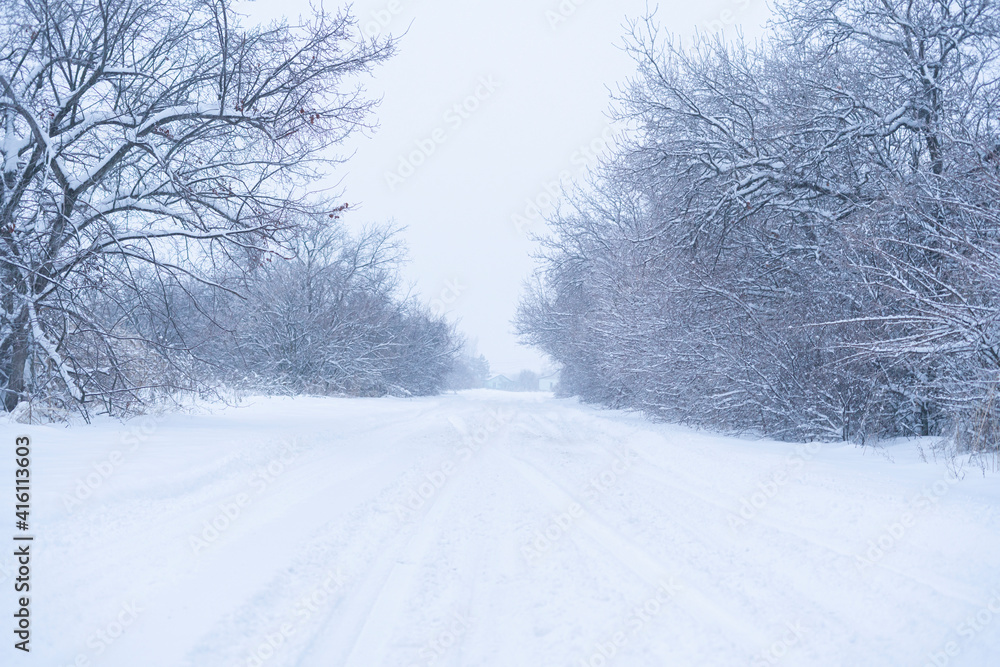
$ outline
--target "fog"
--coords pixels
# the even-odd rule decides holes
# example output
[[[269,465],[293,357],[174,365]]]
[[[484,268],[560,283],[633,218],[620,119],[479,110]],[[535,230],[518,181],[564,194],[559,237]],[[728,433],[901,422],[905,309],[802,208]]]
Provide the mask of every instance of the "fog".
[[[611,91],[632,72],[633,64],[620,47],[627,18],[643,16],[648,6],[642,0],[478,3],[449,0],[380,0],[355,3],[354,12],[365,34],[400,36],[399,55],[365,84],[370,94],[383,97],[376,115],[379,127],[367,136],[354,136],[344,150],[351,156],[328,183],[358,210],[348,220],[353,225],[391,220],[406,228],[405,240],[410,249],[406,277],[420,296],[459,322],[460,329],[485,354],[496,372],[513,373],[522,368],[544,369],[547,361],[533,349],[519,345],[510,325],[524,281],[533,274],[532,235],[545,231],[541,217],[559,186],[585,175],[614,135],[606,117]],[[650,4],[663,24],[680,36],[741,29],[748,38],[758,34],[769,13],[763,0],[724,0],[711,2]],[[254,21],[309,14],[306,2],[259,0],[239,6]]]

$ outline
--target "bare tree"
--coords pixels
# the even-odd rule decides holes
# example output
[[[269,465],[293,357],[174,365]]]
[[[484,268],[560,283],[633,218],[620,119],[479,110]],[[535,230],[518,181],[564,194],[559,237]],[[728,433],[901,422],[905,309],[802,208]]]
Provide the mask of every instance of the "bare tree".
[[[997,179],[1000,5],[984,0],[790,0],[781,4],[767,39],[757,45],[702,38],[689,47],[660,32],[653,16],[634,23],[627,41],[638,71],[617,96],[618,117],[635,132],[551,224],[552,234],[542,245],[543,274],[521,306],[518,329],[563,365],[563,386],[592,400],[731,430],[752,430],[782,437],[862,439],[871,435],[941,433],[969,407],[988,403],[998,384]]]
[[[364,98],[356,78],[392,55],[393,42],[363,39],[349,14],[318,12],[303,24],[244,28],[227,0],[10,0],[0,5],[0,100],[2,179],[0,188],[0,366],[4,406],[8,411],[33,392],[56,383],[79,402],[91,395],[107,400],[141,391],[122,359],[131,345],[151,346],[169,359],[174,350],[142,335],[134,324],[135,311],[159,296],[150,286],[178,284],[191,278],[213,285],[213,272],[232,266],[250,267],[283,247],[292,213],[303,208],[307,185],[334,161],[328,150],[365,124],[373,103]]]
[[[451,325],[402,292],[398,273],[405,255],[399,230],[389,226],[369,226],[352,235],[325,215],[302,223],[291,258],[266,261],[241,279],[238,289],[246,298],[230,296],[220,299],[219,308],[208,317],[194,318],[187,327],[186,339],[212,340],[204,357],[210,360],[207,377],[264,392],[370,395],[420,395],[438,393],[452,368],[459,343]],[[337,219],[347,206],[333,208]],[[198,333],[200,327],[208,327],[208,333]]]

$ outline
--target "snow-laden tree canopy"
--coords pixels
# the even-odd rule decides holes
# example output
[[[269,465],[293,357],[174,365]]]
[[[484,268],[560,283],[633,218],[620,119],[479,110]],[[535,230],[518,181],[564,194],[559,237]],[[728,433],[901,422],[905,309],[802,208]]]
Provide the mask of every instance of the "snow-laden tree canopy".
[[[211,282],[218,267],[249,267],[282,246],[291,216],[304,206],[305,186],[331,162],[331,149],[366,122],[372,106],[358,86],[358,77],[391,55],[393,42],[362,39],[349,14],[319,12],[302,24],[244,28],[226,0],[8,0],[0,4],[0,382],[8,411],[29,393],[58,388],[81,400],[86,393],[106,397],[137,390],[127,371],[129,350],[148,343],[134,322],[157,296],[157,287],[190,278]],[[164,364],[170,365],[170,351],[162,348]]]
[[[669,418],[788,437],[861,439],[873,435],[941,433],[966,423],[995,423],[1000,363],[1000,4],[987,0],[789,0],[780,4],[768,35],[758,45],[712,37],[687,46],[660,31],[654,16],[635,23],[627,42],[638,68],[616,97],[617,117],[634,131],[587,188],[552,221],[552,235],[545,240],[541,278],[522,306],[518,325],[525,337],[564,363],[563,386],[596,401],[642,408]]]

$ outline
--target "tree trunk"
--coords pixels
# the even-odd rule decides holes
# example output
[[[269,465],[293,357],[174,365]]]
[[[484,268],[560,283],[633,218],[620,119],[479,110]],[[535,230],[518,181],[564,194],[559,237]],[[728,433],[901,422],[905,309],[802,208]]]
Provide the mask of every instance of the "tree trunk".
[[[931,432],[930,411],[927,402],[921,401],[919,405],[918,425],[920,436],[930,436]]]
[[[28,356],[28,339],[27,322],[20,319],[14,323],[14,330],[12,334],[11,356],[7,373],[7,384],[4,388],[3,401],[4,410],[11,412],[19,403],[25,392],[25,369]]]

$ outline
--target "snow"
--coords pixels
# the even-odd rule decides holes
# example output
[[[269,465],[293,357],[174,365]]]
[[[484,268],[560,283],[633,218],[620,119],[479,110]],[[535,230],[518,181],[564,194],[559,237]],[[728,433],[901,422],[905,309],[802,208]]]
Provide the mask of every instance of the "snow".
[[[947,461],[921,458],[927,441],[901,441],[878,451],[841,444],[793,444],[720,437],[552,397],[481,390],[421,399],[254,398],[242,407],[62,427],[3,424],[0,477],[13,487],[13,438],[27,432],[33,440],[33,664],[156,667],[390,665],[993,665],[1000,650],[1000,493],[996,475],[968,467],[955,479]],[[4,606],[12,604],[13,559],[0,556]]]

